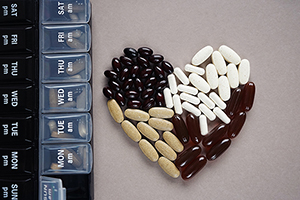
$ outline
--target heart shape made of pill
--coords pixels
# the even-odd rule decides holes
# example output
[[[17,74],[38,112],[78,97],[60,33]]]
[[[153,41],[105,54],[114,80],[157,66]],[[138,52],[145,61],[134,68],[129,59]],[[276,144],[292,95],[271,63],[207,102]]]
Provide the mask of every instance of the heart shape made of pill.
[[[154,162],[158,161],[161,168],[169,175],[174,178],[181,176],[185,180],[192,178],[210,161],[215,160],[226,151],[231,144],[231,140],[239,134],[246,120],[246,113],[252,108],[255,94],[255,86],[253,82],[249,82],[250,74],[250,62],[246,59],[241,59],[237,52],[223,44],[218,50],[214,51],[210,45],[201,49],[193,56],[190,64],[185,65],[184,72],[180,67],[173,68],[170,62],[164,60],[162,55],[153,53],[153,50],[147,47],[142,47],[137,50],[130,48],[123,49],[124,55],[112,59],[112,69],[107,70],[103,73],[108,79],[108,86],[103,88],[103,93],[108,99],[107,104],[110,114],[116,122],[121,124],[122,129],[133,141],[138,143],[140,148],[147,158]]]

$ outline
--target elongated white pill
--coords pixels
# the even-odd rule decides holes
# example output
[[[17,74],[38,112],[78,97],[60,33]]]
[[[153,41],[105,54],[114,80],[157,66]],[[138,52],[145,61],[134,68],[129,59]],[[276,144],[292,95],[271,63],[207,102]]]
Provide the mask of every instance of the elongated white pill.
[[[215,120],[216,119],[216,115],[204,104],[201,103],[199,106],[200,111],[211,121]]]
[[[200,130],[202,135],[204,136],[208,134],[208,128],[207,119],[205,115],[201,115],[199,118],[200,124]]]
[[[206,79],[211,88],[212,89],[216,89],[218,86],[218,74],[216,68],[213,64],[208,64],[206,67]]]
[[[198,66],[199,65],[209,58],[213,51],[213,48],[209,45],[201,49],[193,56],[192,61],[191,60],[192,65]]]
[[[240,57],[234,50],[229,47],[225,45],[221,45],[219,48],[219,52],[223,55],[224,58],[227,62],[232,63],[236,65],[237,65],[241,62],[241,58]]]
[[[210,87],[208,83],[207,83],[205,79],[204,79],[200,76],[194,73],[191,73],[189,76],[189,78],[191,82],[191,84],[197,88],[199,90],[205,93],[208,93],[210,91]]]
[[[237,88],[239,85],[239,74],[236,66],[232,63],[230,63],[227,68],[227,77],[231,88]]]
[[[181,93],[180,95],[180,99],[183,99],[181,100],[186,101],[195,105],[198,105],[200,103],[200,99],[195,96],[185,93]]]
[[[205,71],[204,69],[198,66],[194,66],[190,64],[186,64],[185,67],[185,71],[192,73],[195,73],[200,75],[204,75]]]
[[[209,95],[209,97],[217,106],[223,110],[226,108],[226,103],[222,101],[222,100],[215,92],[211,92]]]
[[[181,101],[179,95],[175,94],[174,96],[173,94],[174,109],[176,114],[177,114],[181,115],[183,112],[181,104]]]
[[[215,107],[213,110],[213,111],[218,118],[226,124],[229,124],[231,120],[230,119],[225,113],[225,112],[222,111],[219,107]]]
[[[225,75],[227,72],[226,63],[223,56],[222,55],[219,51],[214,51],[212,54],[212,62],[215,66],[219,75]]]
[[[223,101],[226,101],[230,99],[231,91],[230,87],[229,82],[226,76],[220,76],[219,79],[219,83],[218,90],[220,97]]]
[[[245,84],[249,81],[250,75],[250,63],[247,59],[243,59],[240,64],[238,68],[239,76],[239,80],[240,84],[244,85]]]
[[[182,108],[191,113],[192,113],[197,116],[200,116],[201,112],[198,108],[187,102],[183,102],[182,104]]]
[[[173,102],[171,92],[169,88],[166,88],[163,90],[165,102],[167,108],[172,108],[173,106]]]
[[[215,107],[215,103],[205,94],[201,92],[199,92],[198,97],[209,109],[213,109]]]
[[[188,85],[189,84],[189,80],[188,78],[184,73],[179,67],[177,67],[174,69],[174,73],[176,76],[184,85]]]
[[[168,81],[170,90],[172,94],[176,94],[178,92],[177,88],[177,84],[176,82],[175,75],[173,74],[171,74],[167,76]]]
[[[186,86],[186,85],[179,84],[177,88],[178,88],[178,91],[183,92],[190,94],[195,95],[198,93],[198,89],[194,87],[190,86]]]

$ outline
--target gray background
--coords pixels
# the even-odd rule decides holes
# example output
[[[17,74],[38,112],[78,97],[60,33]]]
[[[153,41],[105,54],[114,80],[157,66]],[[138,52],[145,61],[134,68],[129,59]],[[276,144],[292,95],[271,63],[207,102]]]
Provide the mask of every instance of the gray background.
[[[95,200],[125,200],[130,199],[157,200],[170,199],[174,200],[193,199],[300,199],[300,150],[299,146],[300,138],[299,100],[300,96],[299,85],[300,68],[299,64],[300,36],[300,0],[253,0],[249,1],[233,0],[151,0],[91,0],[93,4],[92,26],[93,30],[93,44],[94,138],[94,146]],[[110,117],[106,104],[106,99],[102,93],[102,88],[108,83],[102,72],[111,68],[111,58],[121,56],[123,48],[147,46],[151,47],[155,53],[160,53],[176,67],[184,67],[198,50],[209,44],[216,50],[220,45],[225,44],[233,48],[243,58],[249,59],[251,66],[251,79],[256,85],[256,96],[253,108],[248,114],[246,122],[240,134],[233,142],[230,148],[217,160],[208,164],[202,171],[189,181],[184,181],[180,178],[174,179],[165,174],[157,163],[152,163],[140,151],[137,144],[129,139],[118,124]]]

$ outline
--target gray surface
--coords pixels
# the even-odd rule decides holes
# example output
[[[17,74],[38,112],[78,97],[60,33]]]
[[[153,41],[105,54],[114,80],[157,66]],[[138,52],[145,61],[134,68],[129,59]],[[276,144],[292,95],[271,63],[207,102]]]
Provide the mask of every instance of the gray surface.
[[[299,85],[300,25],[300,2],[296,0],[262,0],[242,1],[238,0],[190,1],[179,0],[175,1],[165,0],[146,1],[128,0],[91,0],[93,4],[93,67],[94,101],[95,197],[96,200],[141,199],[145,200],[158,199],[250,199],[300,199],[300,193],[300,150],[299,145],[300,137],[299,100],[300,96]],[[171,178],[163,172],[157,163],[150,162],[140,151],[137,144],[130,140],[123,132],[120,126],[110,117],[102,91],[107,82],[102,72],[111,67],[111,59],[122,54],[123,48],[130,46],[136,48],[143,46],[150,46],[156,53],[160,53],[175,66],[184,67],[198,50],[209,44],[216,49],[222,44],[226,44],[236,50],[242,58],[248,58],[251,64],[251,79],[256,85],[256,96],[253,108],[247,116],[246,123],[241,132],[224,155],[217,160],[208,164],[204,169],[191,180],[187,182],[180,178],[176,179]]]

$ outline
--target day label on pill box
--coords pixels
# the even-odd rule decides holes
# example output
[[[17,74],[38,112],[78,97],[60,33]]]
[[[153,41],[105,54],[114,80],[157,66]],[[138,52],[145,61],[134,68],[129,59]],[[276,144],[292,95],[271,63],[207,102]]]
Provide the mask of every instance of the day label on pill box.
[[[0,23],[6,22],[4,23],[25,22],[32,22],[33,19],[32,18],[28,12],[28,15],[26,17],[26,10],[29,8],[31,13],[34,7],[34,3],[30,3],[31,7],[30,9],[29,6],[25,6],[30,2],[26,2],[25,0],[13,0],[15,1],[9,0],[5,0],[0,2],[1,11],[0,16]]]
[[[1,190],[0,197],[2,199],[9,199],[26,200],[33,199],[34,193],[34,183],[33,179],[29,178],[21,179],[17,180],[11,179],[4,179],[0,178],[0,186]]]

